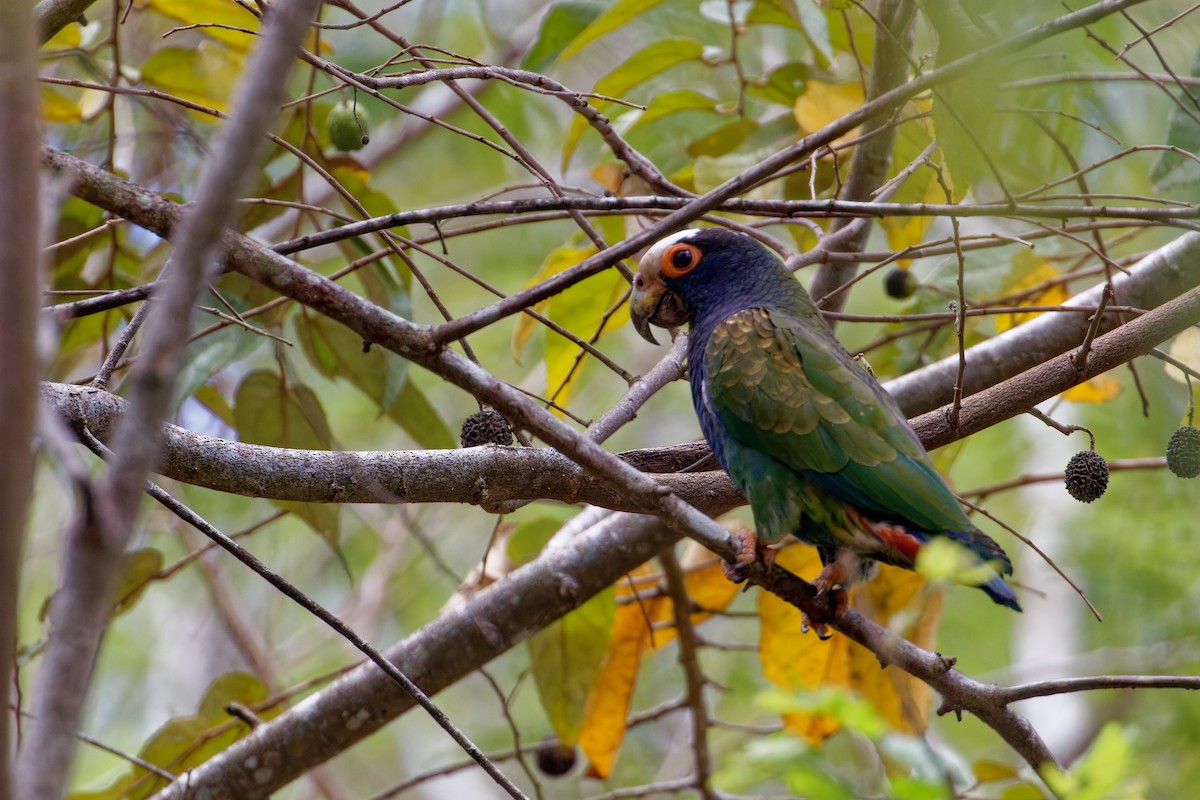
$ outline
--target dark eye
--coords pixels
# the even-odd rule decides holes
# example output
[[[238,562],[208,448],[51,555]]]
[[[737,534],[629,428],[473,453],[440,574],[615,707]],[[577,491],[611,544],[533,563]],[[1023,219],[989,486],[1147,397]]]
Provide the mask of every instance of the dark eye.
[[[690,244],[676,244],[669,247],[662,256],[661,271],[665,278],[677,278],[691,271],[700,262],[702,255],[701,251],[695,246]]]

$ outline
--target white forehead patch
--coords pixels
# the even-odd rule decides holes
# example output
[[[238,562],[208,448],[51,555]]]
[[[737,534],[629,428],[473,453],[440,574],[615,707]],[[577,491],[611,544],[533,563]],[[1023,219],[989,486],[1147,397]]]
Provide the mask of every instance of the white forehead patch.
[[[668,236],[658,241],[648,250],[642,258],[639,265],[651,265],[656,268],[661,262],[662,255],[667,248],[680,241],[686,241],[701,229],[684,229]]]

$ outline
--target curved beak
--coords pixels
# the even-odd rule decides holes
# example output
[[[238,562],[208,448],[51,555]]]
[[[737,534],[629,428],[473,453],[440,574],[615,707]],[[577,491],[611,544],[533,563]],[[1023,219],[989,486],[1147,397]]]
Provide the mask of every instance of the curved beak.
[[[658,344],[650,328],[651,324],[666,328],[676,327],[690,320],[692,314],[677,294],[667,288],[655,270],[649,268],[644,260],[635,275],[630,301],[631,318],[635,328],[642,337],[653,344]]]
[[[638,333],[651,344],[658,344],[650,328],[650,323],[663,299],[666,290],[660,281],[653,286],[644,291],[638,289],[636,285],[631,294],[630,301],[630,311],[633,324]]]

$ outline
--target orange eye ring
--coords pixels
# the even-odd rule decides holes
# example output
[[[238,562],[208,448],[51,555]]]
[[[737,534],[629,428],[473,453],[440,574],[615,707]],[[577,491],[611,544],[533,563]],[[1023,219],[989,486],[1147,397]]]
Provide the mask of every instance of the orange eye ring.
[[[695,268],[701,262],[702,254],[700,249],[693,244],[673,244],[665,250],[662,257],[660,267],[662,275],[669,279],[681,277]]]

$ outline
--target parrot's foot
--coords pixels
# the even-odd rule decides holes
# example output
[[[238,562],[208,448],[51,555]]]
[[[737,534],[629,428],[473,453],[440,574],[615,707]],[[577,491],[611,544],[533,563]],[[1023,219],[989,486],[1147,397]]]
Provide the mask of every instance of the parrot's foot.
[[[812,582],[818,600],[823,600],[826,595],[831,595],[834,603],[833,614],[828,617],[812,618],[807,611],[802,614],[802,632],[814,631],[821,640],[828,640],[832,635],[829,631],[826,623],[846,610],[849,604],[849,594],[847,588],[850,582],[851,574],[849,568],[848,559],[838,557],[824,567],[821,572]]]
[[[751,567],[761,554],[765,569],[770,570],[774,562],[776,551],[765,545],[759,543],[756,533],[749,530],[742,529],[733,532],[734,536],[740,540],[741,547],[733,562],[726,561],[721,563],[725,576],[733,583],[741,584],[748,579]]]

